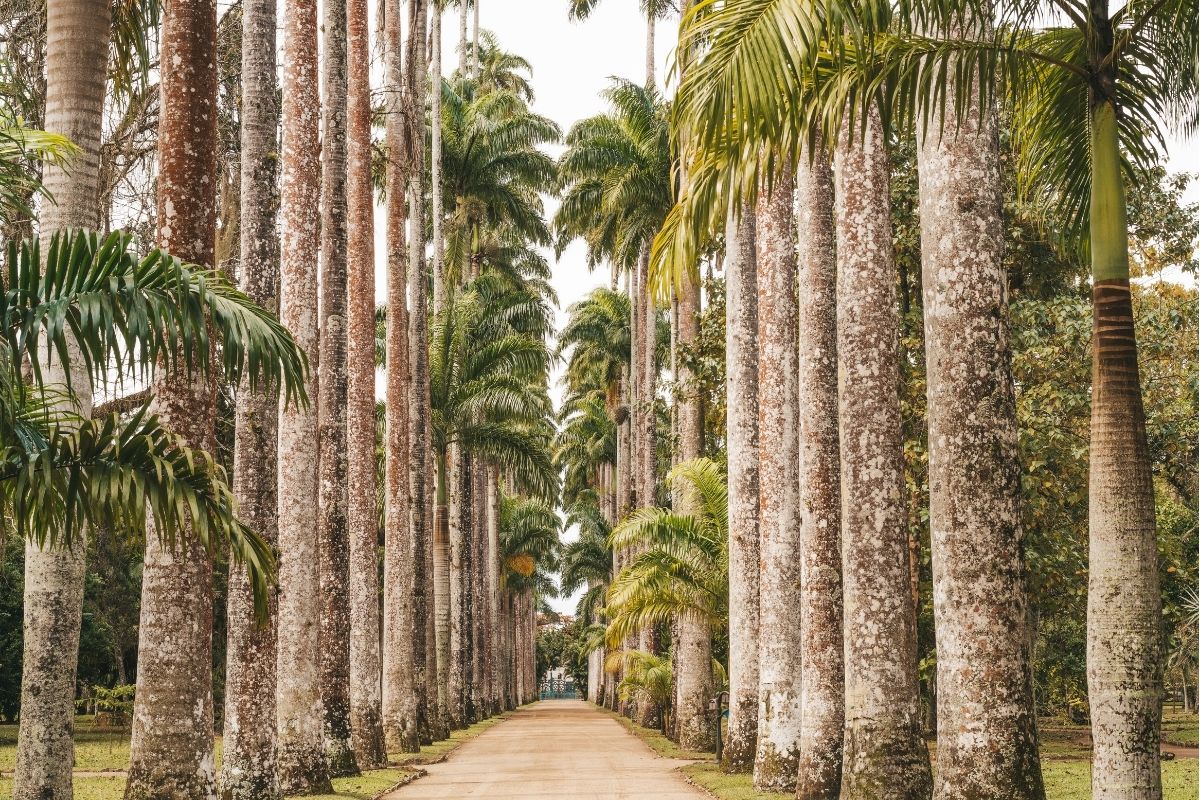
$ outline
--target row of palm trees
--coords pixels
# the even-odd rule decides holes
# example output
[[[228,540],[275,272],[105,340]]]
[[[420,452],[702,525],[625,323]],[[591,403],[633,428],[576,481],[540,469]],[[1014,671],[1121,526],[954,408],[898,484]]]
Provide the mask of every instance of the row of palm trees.
[[[563,175],[570,184],[559,220],[566,235],[583,237],[593,258],[629,270],[630,303],[603,289],[575,307],[560,346],[568,348],[569,405],[560,456],[585,534],[566,551],[568,586],[590,586],[580,610],[607,624],[606,648],[648,651],[646,630],[671,623],[677,737],[691,748],[682,720],[702,717],[708,698],[687,694],[708,669],[687,640],[687,622],[728,623],[730,688],[728,769],[753,769],[756,787],[812,797],[1043,797],[1031,677],[1015,407],[1007,326],[997,106],[1011,119],[1021,197],[1061,244],[1092,259],[1095,327],[1092,411],[1088,678],[1096,748],[1092,779],[1095,797],[1160,797],[1158,747],[1162,660],[1153,503],[1131,309],[1123,179],[1161,152],[1163,125],[1191,130],[1197,123],[1196,56],[1193,2],[1131,4],[1113,13],[1104,4],[1056,2],[1061,25],[1037,24],[1037,3],[746,2],[685,8],[681,31],[681,81],[672,107],[654,113],[654,89],[618,83],[608,94],[613,111],[572,129]],[[670,308],[697,285],[699,256],[715,248],[725,253],[728,506],[727,552],[688,549],[707,514],[676,490],[673,512],[660,511],[638,438],[655,389],[638,389],[653,350],[653,313],[638,306],[648,289]],[[917,135],[928,394],[930,515],[937,645],[938,767],[933,771],[920,730],[913,569],[903,492],[898,309],[889,202],[888,136],[908,131]],[[728,563],[727,612],[700,594]],[[675,421],[676,460],[698,469],[687,449],[683,401]],[[617,702],[594,656],[590,683],[593,700]],[[678,164],[678,178],[650,154],[649,139],[661,136],[662,162]],[[620,686],[626,658],[608,659]],[[647,229],[657,232],[652,252],[643,250]],[[685,342],[681,303],[675,341]],[[674,207],[654,203],[665,191]]]
[[[47,134],[4,118],[5,216],[36,213],[44,244],[11,242],[4,312],[7,321],[4,508],[27,536],[24,683],[15,796],[70,798],[75,675],[84,573],[82,535],[95,524],[119,535],[147,524],[138,672],[126,797],[211,796],[261,798],[329,790],[331,776],[357,773],[534,697],[536,600],[550,591],[558,539],[548,378],[553,297],[548,266],[534,248],[551,241],[538,193],[552,188],[556,166],[537,147],[558,137],[557,127],[529,111],[528,65],[477,32],[453,76],[443,79],[439,52],[425,54],[426,27],[440,28],[442,6],[413,0],[382,19],[386,107],[373,108],[366,2],[324,4],[320,49],[316,3],[257,0],[241,3],[238,291],[216,270],[217,8],[209,1],[174,3],[162,12],[156,237],[161,248],[140,261],[130,254],[130,236],[77,233],[100,225],[98,162],[109,70],[110,4],[88,0],[55,0],[47,5]],[[213,761],[213,554],[224,540],[231,549],[223,756],[219,777]],[[151,409],[91,418],[91,385],[117,376],[153,381]],[[236,435],[231,479],[215,461],[218,382],[234,391]],[[376,192],[386,202],[388,303],[376,310],[372,221]],[[376,366],[387,372],[381,431],[377,431]],[[274,57],[278,24],[283,30],[282,81]],[[29,171],[30,159],[44,161],[42,181]],[[381,120],[383,144],[371,138]]]

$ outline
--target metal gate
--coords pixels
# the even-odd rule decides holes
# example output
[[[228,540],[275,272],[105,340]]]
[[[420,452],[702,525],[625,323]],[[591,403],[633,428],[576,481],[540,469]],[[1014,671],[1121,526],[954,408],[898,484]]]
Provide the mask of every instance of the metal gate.
[[[574,682],[568,679],[552,679],[548,678],[543,680],[539,688],[539,699],[545,700],[550,699],[579,699]]]

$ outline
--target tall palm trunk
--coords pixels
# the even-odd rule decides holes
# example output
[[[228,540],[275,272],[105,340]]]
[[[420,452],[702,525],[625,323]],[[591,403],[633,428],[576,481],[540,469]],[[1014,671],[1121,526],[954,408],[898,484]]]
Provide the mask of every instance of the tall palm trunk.
[[[637,454],[638,504],[643,507],[656,506],[655,441],[655,420],[656,372],[655,368],[656,322],[655,305],[649,286],[649,242],[641,248],[637,264],[639,296],[638,295],[640,335],[637,340],[636,367],[639,375],[637,413],[640,447]],[[658,716],[660,711],[652,700],[643,697],[636,705],[635,718],[640,725],[651,728],[658,727]],[[637,647],[644,652],[654,652],[655,647],[653,626],[646,625],[638,633]]]
[[[391,7],[384,17],[384,51],[389,110],[385,133],[388,158],[386,169],[388,310],[386,336],[387,387],[386,391],[384,612],[383,627],[383,726],[388,750],[404,752],[419,752],[414,686],[414,582],[412,566],[413,547],[410,513],[413,501],[409,479],[410,459],[410,370],[407,295],[408,256],[405,229],[408,209],[403,161],[407,145],[402,78],[402,40],[399,10]]]
[[[487,465],[479,458],[474,461],[473,478],[473,491],[474,523],[472,529],[471,570],[471,669],[472,679],[470,688],[475,722],[487,717],[485,694],[486,689],[484,628],[486,618],[485,595],[485,575],[484,571],[487,543]]]
[[[71,547],[41,548],[31,542],[25,545],[24,572],[24,626],[20,724],[13,795],[22,800],[59,800],[72,797],[74,699],[84,586],[86,543],[81,535]],[[45,203],[40,217],[43,248],[49,247],[49,236],[59,230],[98,227],[99,166],[109,31],[109,0],[54,0],[46,5],[46,130],[66,136],[80,148],[67,169],[47,164],[42,181],[56,203]],[[77,410],[82,416],[91,416],[91,383],[81,358],[76,358],[69,382],[76,394]],[[67,384],[67,377],[58,359],[49,359],[43,375],[49,384]]]
[[[451,477],[449,473],[453,453],[448,452],[439,454],[437,469],[437,504],[435,510],[433,551],[434,557],[434,609],[436,629],[437,671],[436,677],[441,705],[449,727],[454,728],[451,713],[450,688],[450,655],[451,617],[450,594],[450,552],[451,525],[449,492]]]
[[[347,353],[347,245],[346,212],[347,15],[346,0],[324,0],[322,108],[321,232],[320,373],[318,401],[319,469],[319,543],[321,610],[319,631],[320,673],[324,747],[331,776],[358,774],[358,769],[351,746],[349,680],[349,545],[347,525],[348,496],[346,451]]]
[[[761,790],[793,792],[798,764],[801,716],[800,701],[801,647],[800,626],[795,624],[795,611],[800,605],[801,533],[800,529],[798,335],[796,236],[792,211],[794,188],[792,168],[784,163],[775,175],[770,194],[760,196],[757,213],[759,388],[759,454],[760,596],[766,600],[760,604],[758,739],[754,771],[754,785]]]
[[[877,110],[871,108],[864,130],[843,125],[835,155],[838,355],[840,367],[839,406],[841,460],[846,719],[841,796],[847,800],[863,800],[884,795],[901,800],[926,800],[932,791],[928,754],[920,733],[920,706],[916,674],[916,610],[909,593],[909,558],[903,497],[902,440],[899,394],[899,327],[890,226],[888,160],[883,128]]]
[[[186,533],[174,550],[163,547],[148,521],[139,628],[139,660],[129,768],[125,794],[127,800],[155,797],[207,797],[214,794],[212,680],[212,562],[207,552]],[[217,170],[215,151],[217,106],[216,41],[217,13],[215,0],[178,0],[165,10],[161,38],[161,84],[157,207],[158,243],[162,248],[188,262],[206,265],[214,264]],[[216,384],[215,368],[207,374],[176,372],[156,380],[154,405],[165,426],[180,434],[190,445],[215,450]]]
[[[263,308],[278,309],[279,256],[276,224],[277,192],[276,184],[279,116],[275,54],[277,12],[274,0],[247,0],[243,3],[241,152],[240,287]],[[231,567],[227,603],[227,658],[222,768],[219,779],[222,795],[230,800],[270,800],[281,796],[276,774],[276,641],[275,598],[271,596],[267,620],[257,620],[246,570]],[[236,411],[233,485],[241,520],[271,544],[277,544],[277,401],[265,392],[252,393],[248,385],[240,386]]]
[[[833,225],[834,192],[830,165],[823,143],[818,142],[813,152],[802,160],[797,176],[799,268],[800,505],[801,509],[800,582],[801,721],[796,793],[798,800],[837,800],[840,791],[844,718],[843,622],[838,413],[837,323],[835,235]]]
[[[358,765],[365,770],[386,764],[382,719],[379,582],[375,444],[375,296],[371,121],[370,48],[367,0],[349,0],[347,7],[348,51],[347,141],[347,244],[349,259],[347,324],[347,461],[350,597],[350,659],[349,670],[351,742]]]
[[[407,125],[407,160],[405,164],[408,207],[408,285],[411,295],[411,309],[409,318],[410,390],[409,480],[413,582],[413,625],[410,636],[413,649],[413,686],[418,735],[423,743],[431,740],[429,722],[428,683],[436,676],[428,676],[428,615],[431,604],[426,566],[428,551],[432,546],[431,515],[432,506],[427,495],[432,457],[430,446],[430,394],[428,360],[428,308],[424,224],[424,115],[427,64],[425,56],[426,0],[410,0],[405,62],[406,72],[405,118]]]
[[[1116,111],[1112,100],[1103,100],[1091,109],[1092,169],[1090,214],[1094,318],[1089,496],[1088,687],[1095,748],[1092,777],[1093,796],[1099,800],[1156,800],[1162,794],[1158,739],[1161,722],[1162,670],[1161,598],[1157,562],[1154,492],[1139,374],[1129,274],[1126,205],[1122,180]]]
[[[486,572],[487,578],[489,654],[488,665],[489,711],[493,716],[501,711],[502,701],[500,683],[501,670],[500,559],[499,526],[500,498],[497,467],[489,465],[488,472],[487,501],[488,510]]]
[[[279,608],[277,712],[279,737],[279,778],[284,794],[330,792],[328,768],[323,747],[319,631],[321,614],[319,576],[317,408],[288,406],[281,409],[279,425]],[[317,83],[318,56],[316,3],[311,0],[291,0],[285,5],[284,38],[281,227],[282,240],[280,317],[310,361],[309,397],[317,397],[316,379],[319,360],[319,337],[317,313],[317,274],[311,257],[318,244],[320,179],[317,166],[320,108]]]
[[[745,212],[741,221],[728,220],[726,230],[726,380],[728,403],[727,417],[729,554],[729,676],[730,682],[728,739],[723,750],[723,769],[732,772],[747,772],[753,767],[757,746],[759,702],[759,429],[758,293],[754,252],[754,218]]]
[[[466,483],[464,456],[459,445],[451,443],[448,454],[449,524],[447,578],[447,614],[449,625],[448,646],[447,707],[451,729],[466,728],[466,712],[464,704],[464,692],[466,688],[464,634],[466,622],[465,587],[463,566],[466,534],[464,529],[466,505],[469,501],[469,488]]]
[[[1015,403],[1008,329],[998,142],[993,112],[974,95],[964,114],[947,106],[942,132],[932,128],[920,141],[918,153],[929,437],[930,526],[937,650],[938,745],[935,795],[946,800],[982,797],[1017,800],[1045,798],[1040,769],[1032,686],[1027,575],[1021,550],[1021,483]]]
[[[434,314],[439,314],[446,306],[448,288],[444,268],[444,250],[442,216],[443,195],[442,178],[442,128],[441,124],[442,76],[442,55],[441,48],[442,26],[442,4],[436,0],[431,3],[430,38],[430,71],[432,82],[430,89],[431,129],[430,150],[430,161],[431,169],[430,180],[433,257],[432,271],[433,277]]]
[[[677,678],[677,701],[674,716],[680,747],[704,752],[715,747],[713,720],[708,712],[708,704],[716,692],[712,670],[711,632],[707,624],[688,616],[680,616],[674,624]],[[703,425],[698,394],[689,391],[678,403],[681,462],[703,455]],[[679,295],[679,342],[686,347],[695,343],[699,333],[700,287],[698,277],[688,278]],[[678,382],[686,386],[691,378],[690,370],[681,368]],[[680,513],[690,513],[689,508],[679,507]]]

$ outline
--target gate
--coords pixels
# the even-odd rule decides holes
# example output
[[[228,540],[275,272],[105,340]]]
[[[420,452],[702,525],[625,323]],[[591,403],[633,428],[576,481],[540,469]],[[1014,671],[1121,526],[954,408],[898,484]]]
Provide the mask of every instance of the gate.
[[[573,680],[567,679],[559,679],[545,678],[542,682],[539,688],[539,699],[543,700],[552,699],[579,699]]]

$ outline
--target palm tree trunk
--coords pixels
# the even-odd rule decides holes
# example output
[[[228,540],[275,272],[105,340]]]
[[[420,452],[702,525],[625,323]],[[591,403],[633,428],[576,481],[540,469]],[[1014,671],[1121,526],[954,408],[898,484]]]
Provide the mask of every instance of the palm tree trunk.
[[[877,110],[871,108],[864,131],[843,126],[836,151],[837,346],[841,375],[839,401],[841,460],[844,604],[845,645],[846,719],[841,797],[856,800],[886,796],[902,800],[927,800],[932,792],[928,753],[920,734],[920,705],[916,674],[916,619],[909,592],[906,514],[903,498],[902,439],[899,394],[899,326],[890,225],[888,162],[883,128]]]
[[[472,571],[471,585],[472,607],[471,623],[472,639],[472,669],[471,696],[476,721],[484,719],[488,716],[486,705],[486,655],[484,637],[486,616],[485,595],[485,560],[487,553],[487,508],[488,466],[478,458],[474,464],[473,476],[474,480],[473,499],[475,513],[473,530],[471,567]]]
[[[349,546],[347,526],[346,403],[347,399],[346,350],[347,261],[346,254],[346,117],[347,105],[346,0],[325,0],[323,5],[322,112],[321,226],[320,377],[318,393],[319,547],[321,610],[319,631],[320,675],[324,745],[330,776],[358,774],[350,739],[349,653]]]
[[[656,80],[655,75],[656,71],[655,66],[655,17],[653,12],[647,12],[647,18],[645,52],[645,58],[646,80],[645,84],[647,88],[654,88]]]
[[[837,800],[840,792],[844,717],[843,619],[839,458],[836,265],[833,219],[834,192],[830,165],[823,143],[817,142],[809,160],[802,160],[797,176],[799,267],[800,504],[801,508],[800,577],[801,722],[796,792],[798,800]]]
[[[499,535],[500,493],[498,481],[498,467],[488,466],[487,504],[488,508],[487,533],[487,550],[486,561],[489,652],[488,659],[489,711],[492,716],[502,711],[502,695],[500,683],[502,657],[500,630],[501,624],[500,550]]]
[[[281,410],[279,426],[279,537],[280,541],[277,717],[279,734],[279,778],[284,794],[331,791],[323,744],[319,636],[321,601],[319,593],[318,485],[317,408],[287,407]],[[318,65],[316,4],[310,0],[294,0],[285,5],[281,222],[282,233],[280,317],[310,361],[309,397],[316,397],[319,338],[317,314],[317,276],[311,255],[317,246],[319,185],[317,166],[320,105],[315,81]]]
[[[419,752],[419,744],[415,709],[413,633],[415,628],[412,530],[410,516],[413,499],[410,493],[410,370],[407,298],[407,246],[405,234],[407,202],[403,161],[407,143],[401,68],[402,40],[398,8],[385,15],[385,64],[389,111],[386,122],[385,139],[389,156],[386,167],[387,279],[386,364],[385,523],[382,709],[385,742],[389,751]]]
[[[243,4],[241,153],[240,288],[264,308],[278,310],[279,255],[276,225],[277,192],[276,185],[279,116],[275,54],[277,12],[274,0],[248,0]],[[225,703],[222,768],[219,779],[221,793],[230,800],[270,800],[281,796],[276,775],[276,599],[271,596],[267,620],[256,620],[251,588],[245,570],[231,567],[228,586]],[[264,392],[252,393],[246,384],[239,388],[236,413],[233,485],[241,520],[273,546],[278,540],[277,509],[277,400]]]
[[[376,490],[375,349],[374,201],[371,171],[370,41],[367,0],[349,0],[347,7],[348,53],[347,138],[347,239],[349,259],[347,329],[347,461],[350,597],[350,658],[349,671],[351,742],[358,765],[365,770],[386,764],[382,717],[378,543],[379,539]]]
[[[775,176],[771,194],[760,196],[757,209],[759,396],[759,452],[760,596],[768,600],[760,605],[758,742],[753,781],[758,790],[794,792],[798,761],[801,718],[800,699],[801,649],[800,628],[794,616],[801,603],[800,588],[801,545],[799,487],[799,422],[797,268],[795,251],[796,233],[792,214],[794,187],[792,168],[784,162]]]
[[[981,105],[976,92],[964,114],[947,107],[942,132],[934,129],[921,139],[918,152],[929,436],[930,527],[937,651],[938,739],[935,796],[949,800],[983,797],[1017,800],[1040,800],[1045,797],[1041,776],[1032,685],[1027,575],[1021,549],[1021,476],[1008,326],[998,141],[992,109]]]
[[[148,520],[139,630],[139,660],[129,768],[125,794],[127,800],[161,796],[206,797],[214,793],[211,647],[212,643],[212,562],[207,552],[186,534],[174,550],[163,547]],[[214,263],[217,171],[215,152],[217,91],[215,0],[180,0],[165,11],[161,39],[162,58],[157,213],[159,246],[186,261],[206,265]],[[193,446],[215,450],[216,383],[214,370],[206,376],[175,373],[156,380],[154,405],[165,426],[179,434]]]
[[[442,218],[443,197],[442,192],[442,132],[441,128],[442,68],[441,38],[442,34],[442,10],[440,2],[434,2],[431,9],[430,54],[430,71],[433,83],[430,94],[431,118],[431,151],[430,156],[431,172],[430,179],[433,256],[432,271],[433,275],[434,315],[440,314],[446,306],[448,290],[444,266],[444,248]]]
[[[689,617],[680,617],[675,620],[675,644],[678,675],[673,725],[677,728],[680,747],[691,750],[708,751],[715,747],[713,721],[708,712],[708,704],[716,692],[712,670],[711,632],[707,624]],[[690,392],[678,401],[678,413],[680,436],[680,461],[691,460],[703,455],[703,424],[698,395]],[[699,334],[700,286],[698,278],[688,278],[679,295],[679,341],[682,346],[691,346]],[[690,371],[681,367],[678,382],[686,386],[691,378]],[[689,508],[677,507],[681,513],[689,513]]]
[[[468,56],[468,12],[469,4],[468,0],[459,0],[459,54],[458,71],[461,76],[465,76],[467,72]]]
[[[478,80],[480,69],[480,54],[479,50],[480,32],[480,21],[479,0],[473,0],[472,5],[473,14],[472,37],[471,53],[472,77]]]
[[[466,728],[464,701],[465,673],[464,628],[466,623],[465,608],[463,563],[465,544],[464,520],[465,514],[464,505],[469,502],[469,488],[465,484],[463,452],[457,444],[450,444],[448,457],[449,467],[449,556],[447,576],[447,603],[449,627],[448,647],[447,704],[451,729]]]
[[[451,452],[440,454],[437,469],[437,492],[438,496],[434,524],[434,609],[436,626],[437,674],[439,704],[446,714],[448,727],[453,727],[450,715],[450,699],[449,690],[451,618],[450,595],[450,550],[451,522],[449,502],[449,487],[452,477],[447,473],[457,450],[453,446]]]
[[[20,722],[13,796],[22,800],[61,800],[72,796],[74,704],[86,560],[86,540],[80,535],[71,548],[42,549],[27,541],[24,559],[24,626]],[[109,32],[109,0],[55,0],[46,4],[46,95],[45,130],[67,136],[79,149],[68,170],[48,164],[44,167],[43,184],[56,203],[44,203],[41,215],[42,246],[49,247],[49,236],[59,230],[98,227],[99,166]],[[82,359],[75,357],[69,383],[75,388],[77,411],[84,417],[91,415],[91,383]],[[48,385],[65,385],[68,378],[58,359],[49,359],[43,370]]]
[[[1094,318],[1089,499],[1088,682],[1094,746],[1092,790],[1096,800],[1156,800],[1162,793],[1158,743],[1161,722],[1162,672],[1161,598],[1157,562],[1154,494],[1139,373],[1129,274],[1126,211],[1115,108],[1110,100],[1092,108],[1092,187],[1090,212]]]
[[[722,768],[730,772],[748,772],[753,766],[757,747],[759,700],[759,575],[759,427],[758,298],[754,249],[754,216],[744,212],[741,226],[731,218],[726,226],[726,353],[727,417],[729,556],[729,678],[730,682],[728,739],[723,750]]]
[[[409,635],[413,651],[413,671],[414,713],[420,742],[428,743],[432,740],[429,723],[428,680],[428,635],[429,582],[426,572],[427,551],[432,545],[430,503],[427,492],[432,460],[430,444],[430,395],[428,361],[428,308],[424,224],[424,115],[427,61],[424,54],[427,6],[425,0],[410,0],[409,5],[409,22],[405,61],[407,86],[405,109],[408,160],[405,164],[409,222],[408,257],[408,285],[411,295],[411,312],[409,318],[409,344],[411,377],[410,408],[410,460],[409,467],[410,511],[412,526],[413,622]]]

